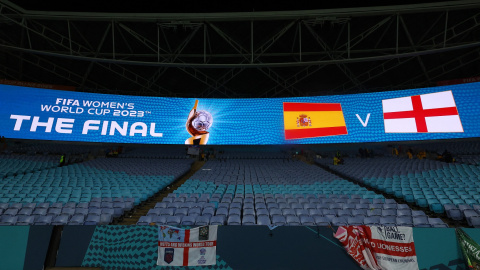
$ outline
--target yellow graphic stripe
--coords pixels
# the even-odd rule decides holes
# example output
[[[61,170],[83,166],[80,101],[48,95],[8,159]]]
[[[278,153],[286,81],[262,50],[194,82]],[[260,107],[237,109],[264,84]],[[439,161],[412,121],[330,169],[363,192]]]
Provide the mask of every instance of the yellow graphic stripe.
[[[284,111],[284,124],[285,130],[294,129],[320,128],[329,127],[333,127],[346,126],[342,110],[340,111]],[[302,114],[304,114],[311,119],[312,126],[302,127],[303,126],[297,127],[297,118]]]

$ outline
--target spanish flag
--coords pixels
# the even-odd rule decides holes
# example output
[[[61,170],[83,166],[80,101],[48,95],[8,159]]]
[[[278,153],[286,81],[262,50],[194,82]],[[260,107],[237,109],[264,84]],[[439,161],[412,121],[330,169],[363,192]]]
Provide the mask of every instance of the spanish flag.
[[[326,136],[341,135],[348,134],[342,110],[340,103],[293,103],[283,102],[285,138],[286,140],[295,139],[310,138]]]

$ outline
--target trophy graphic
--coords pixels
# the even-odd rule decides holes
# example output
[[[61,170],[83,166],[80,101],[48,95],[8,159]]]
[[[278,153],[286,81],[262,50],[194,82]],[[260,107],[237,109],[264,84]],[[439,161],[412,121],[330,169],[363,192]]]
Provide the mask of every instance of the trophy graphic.
[[[186,128],[188,132],[193,137],[188,138],[185,142],[186,145],[203,145],[207,144],[209,137],[209,132],[207,131],[211,126],[213,122],[213,118],[209,112],[201,110],[197,111],[198,100],[196,100],[194,106],[190,112],[187,119],[186,124]]]

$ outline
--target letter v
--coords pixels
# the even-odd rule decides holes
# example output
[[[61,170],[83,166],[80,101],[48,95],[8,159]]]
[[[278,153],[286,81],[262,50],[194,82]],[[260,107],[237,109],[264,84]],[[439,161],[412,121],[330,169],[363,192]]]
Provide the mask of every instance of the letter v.
[[[369,119],[370,115],[370,113],[368,113],[366,118],[365,122],[363,121],[359,115],[360,114],[356,114],[356,115],[358,119],[361,123],[363,127],[366,127],[368,124]]]

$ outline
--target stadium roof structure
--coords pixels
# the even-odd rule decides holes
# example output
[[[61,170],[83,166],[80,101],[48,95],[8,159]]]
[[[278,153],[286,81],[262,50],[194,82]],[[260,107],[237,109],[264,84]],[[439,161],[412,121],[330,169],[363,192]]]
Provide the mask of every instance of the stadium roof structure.
[[[37,9],[29,9],[25,1],[14,3],[7,0],[0,0],[0,78],[74,86],[78,91],[133,95],[210,98],[259,98],[343,94],[360,92],[381,91],[433,86],[439,81],[480,75],[480,0],[467,0],[419,3],[418,4],[317,9],[238,12],[154,13],[65,11]]]

